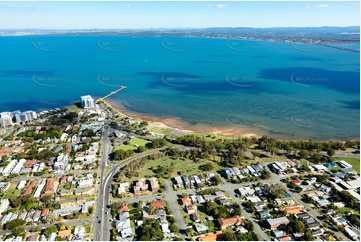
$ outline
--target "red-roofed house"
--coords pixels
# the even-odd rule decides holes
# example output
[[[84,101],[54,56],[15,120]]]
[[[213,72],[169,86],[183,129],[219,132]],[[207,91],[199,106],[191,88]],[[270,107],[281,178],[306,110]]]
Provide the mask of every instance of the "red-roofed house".
[[[55,179],[56,178],[48,178],[46,185],[46,187],[44,193],[43,192],[42,197],[45,196],[50,196],[54,195],[55,191],[55,185],[54,187]]]
[[[67,182],[67,176],[62,176],[60,180],[60,184],[63,184]]]
[[[222,229],[225,229],[229,227],[229,226],[236,225],[241,225],[243,223],[243,219],[239,216],[233,216],[235,217],[228,218],[224,218],[218,219],[218,222]]]
[[[292,183],[298,186],[299,185],[301,185],[302,181],[301,180],[297,178],[297,179],[292,180]]]
[[[23,194],[23,196],[29,195],[32,191],[32,190],[36,183],[36,180],[32,180],[26,188]]]
[[[183,205],[188,206],[192,204],[192,202],[190,198],[188,197],[183,197],[185,198],[181,198],[182,204]]]
[[[222,237],[222,231],[216,231],[216,233],[211,233],[198,237],[198,241],[213,241],[220,240]]]
[[[64,231],[59,231],[58,234],[59,237],[62,238],[67,238],[71,236],[72,235],[71,230],[62,230]]]
[[[164,207],[164,202],[162,201],[154,201],[150,203],[151,206],[156,209]]]
[[[121,206],[119,209],[119,212],[128,212],[129,210],[129,208],[126,204],[125,206]]]
[[[41,217],[48,215],[49,211],[49,210],[50,209],[47,208],[43,209],[41,213]]]
[[[34,164],[38,163],[37,162],[37,160],[28,160],[25,164],[25,168],[32,168]]]

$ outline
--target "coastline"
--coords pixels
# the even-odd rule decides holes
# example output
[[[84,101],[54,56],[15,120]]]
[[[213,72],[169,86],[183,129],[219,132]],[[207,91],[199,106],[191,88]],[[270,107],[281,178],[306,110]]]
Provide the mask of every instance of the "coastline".
[[[120,115],[150,122],[156,126],[162,128],[175,129],[181,132],[188,133],[200,132],[201,133],[207,133],[215,135],[219,135],[231,137],[251,138],[252,137],[260,138],[262,135],[256,133],[249,128],[243,127],[235,127],[215,125],[201,124],[190,124],[179,119],[174,117],[169,117],[161,118],[146,114],[141,114],[134,112],[128,110],[120,105],[108,100],[101,100],[106,104],[120,114]]]

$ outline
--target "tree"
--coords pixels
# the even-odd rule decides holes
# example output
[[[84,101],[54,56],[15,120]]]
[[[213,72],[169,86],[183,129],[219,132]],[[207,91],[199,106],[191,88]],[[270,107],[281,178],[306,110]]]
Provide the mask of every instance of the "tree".
[[[142,227],[138,231],[138,236],[140,236],[140,240],[143,241],[145,240],[150,241],[162,241],[164,237],[164,233],[163,233],[159,223],[156,219],[149,219],[145,221]]]
[[[269,191],[271,196],[274,198],[278,198],[284,195],[285,191],[281,185],[277,184],[272,184],[270,187]]]
[[[204,171],[210,171],[214,169],[214,167],[211,163],[207,163],[203,165],[198,166],[200,167],[198,168]]]
[[[215,175],[214,180],[214,184],[217,185],[221,184],[222,182],[221,177],[219,175]]]
[[[178,232],[178,228],[176,224],[172,223],[174,224],[171,224],[169,228],[170,228],[170,231],[174,233]]]
[[[304,233],[306,231],[306,227],[304,223],[300,220],[296,219],[292,221],[291,221],[289,225],[288,226],[292,229],[293,233]]]
[[[21,226],[25,224],[25,221],[20,219],[14,219],[16,220],[8,221],[9,222],[5,223],[4,228],[7,230],[14,230],[16,228]]]
[[[236,238],[235,232],[227,230],[222,233],[223,236],[223,240],[226,241],[238,241],[237,236]]]
[[[48,214],[46,218],[46,222],[49,224],[53,224],[55,222],[56,218],[54,214],[53,213],[49,213],[51,214]]]
[[[312,234],[308,229],[304,234],[303,238],[302,236],[303,240],[308,241],[313,241],[314,240],[314,236]]]
[[[299,153],[300,158],[303,159],[308,159],[310,156],[310,152],[307,150],[301,150]]]
[[[24,226],[20,226],[22,227],[18,227],[13,231],[13,235],[18,236],[24,233],[25,233],[25,231]]]
[[[330,147],[327,151],[327,155],[331,158],[335,155],[335,150],[334,150],[331,148]]]
[[[9,201],[11,206],[11,207],[16,208],[20,206],[21,204],[21,199],[17,196],[13,196],[15,197],[11,197]]]
[[[129,150],[125,151],[120,149],[116,150],[111,154],[111,157],[115,160],[122,160],[127,158],[134,154],[134,151],[133,150]]]
[[[90,206],[88,209],[88,213],[91,214],[93,214],[94,210],[94,206]]]
[[[153,140],[152,141],[152,142],[147,144],[148,147],[150,148],[157,149],[155,148],[160,148],[166,145],[167,142],[166,139],[162,138],[158,138]]]
[[[261,151],[256,150],[252,150],[251,152],[253,156],[253,158],[256,162],[258,160],[258,156],[259,158],[261,153],[259,152]]]
[[[261,179],[268,179],[272,176],[271,175],[269,171],[264,169],[261,174]]]
[[[45,233],[46,237],[50,236],[50,234],[55,233],[58,231],[56,226],[52,226],[50,227],[49,227],[44,230],[44,235]]]
[[[137,149],[138,154],[139,153],[143,153],[142,152],[146,151],[146,147],[144,146],[139,146]]]

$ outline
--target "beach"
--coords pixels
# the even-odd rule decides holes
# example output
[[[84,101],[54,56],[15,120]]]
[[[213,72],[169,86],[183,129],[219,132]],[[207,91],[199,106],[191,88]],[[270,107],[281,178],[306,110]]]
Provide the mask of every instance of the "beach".
[[[107,105],[117,111],[120,115],[129,117],[135,119],[144,120],[150,122],[155,126],[162,128],[174,129],[178,130],[183,133],[192,133],[194,132],[207,133],[215,135],[220,135],[232,137],[236,137],[249,138],[254,137],[258,138],[263,135],[258,134],[253,130],[249,128],[245,127],[238,127],[214,125],[202,124],[190,124],[179,119],[174,117],[164,117],[166,118],[157,117],[146,114],[141,114],[134,112],[128,110],[118,104],[108,100],[107,101],[103,100]]]

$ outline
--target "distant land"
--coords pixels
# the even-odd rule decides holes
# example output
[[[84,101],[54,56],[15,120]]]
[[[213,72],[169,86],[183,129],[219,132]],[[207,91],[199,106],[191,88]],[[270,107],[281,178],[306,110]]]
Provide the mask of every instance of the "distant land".
[[[334,44],[352,44],[360,42],[360,26],[338,27],[284,27],[264,28],[232,27],[195,28],[180,28],[166,29],[162,28],[140,29],[76,29],[62,30],[40,29],[0,29],[0,36],[37,36],[41,35],[54,36],[100,36],[104,35],[109,36],[132,36],[136,37],[147,36],[157,36],[161,37],[168,36],[175,37],[220,38],[249,39],[247,40],[263,40],[279,42],[294,42],[311,43]]]

